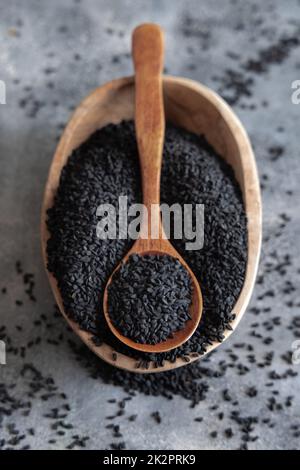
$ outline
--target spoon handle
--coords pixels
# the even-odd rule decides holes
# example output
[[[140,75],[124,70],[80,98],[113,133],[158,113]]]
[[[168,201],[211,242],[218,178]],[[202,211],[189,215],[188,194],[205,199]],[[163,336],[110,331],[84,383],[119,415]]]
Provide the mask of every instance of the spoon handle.
[[[155,218],[152,211],[156,211],[156,216],[157,224],[160,224],[159,206],[160,202],[160,180],[165,127],[165,121],[163,100],[162,77],[164,49],[164,43],[163,32],[159,26],[151,23],[147,23],[139,26],[134,30],[132,38],[132,53],[135,71],[135,126],[139,155],[143,194],[143,203],[148,211],[148,217],[143,217],[143,226],[150,228],[150,215],[152,212],[152,222]],[[157,208],[151,207],[151,204],[156,204]],[[150,237],[149,230],[148,231],[148,239]]]

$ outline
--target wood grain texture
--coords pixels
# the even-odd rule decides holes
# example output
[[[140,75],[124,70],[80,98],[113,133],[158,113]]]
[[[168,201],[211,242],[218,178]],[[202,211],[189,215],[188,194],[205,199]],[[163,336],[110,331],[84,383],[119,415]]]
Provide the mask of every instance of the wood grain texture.
[[[242,191],[248,222],[248,260],[244,285],[232,311],[237,315],[232,325],[234,331],[246,311],[255,282],[261,246],[261,202],[259,182],[254,155],[247,135],[241,123],[228,105],[213,91],[194,81],[178,77],[164,76],[163,81],[164,107],[167,120],[197,134],[204,134],[209,142],[233,168]],[[93,132],[109,123],[117,123],[125,119],[134,119],[134,77],[125,77],[108,83],[92,92],[78,107],[71,118],[61,138],[54,156],[45,190],[41,218],[41,234],[43,257],[46,266],[47,261],[46,244],[49,235],[46,225],[46,212],[52,205],[59,181],[59,175],[71,152],[87,139]],[[151,363],[149,369],[135,369],[136,360],[118,352],[116,361],[113,360],[113,349],[106,344],[96,347],[92,341],[92,335],[80,329],[77,324],[68,318],[64,311],[61,296],[55,278],[47,271],[52,290],[61,312],[69,324],[93,352],[107,362],[117,367],[141,373],[159,372],[176,368],[187,364],[180,357],[173,363],[166,362],[164,366],[155,369]],[[207,348],[207,354],[221,344],[216,342]],[[231,335],[233,331],[225,331],[225,340]],[[198,359],[190,356],[190,362]]]
[[[163,98],[162,75],[164,56],[164,43],[163,32],[159,26],[152,24],[143,24],[135,29],[132,36],[132,54],[135,71],[135,127],[139,156],[142,183],[143,199],[143,203],[148,212],[148,218],[144,217],[142,222],[141,233],[149,234],[151,222],[151,212],[156,209],[152,205],[158,206],[160,202],[160,181],[165,129],[165,118]],[[157,213],[154,219],[159,224],[160,218]],[[159,226],[158,230],[161,236],[161,230]],[[146,240],[144,245],[147,246]]]

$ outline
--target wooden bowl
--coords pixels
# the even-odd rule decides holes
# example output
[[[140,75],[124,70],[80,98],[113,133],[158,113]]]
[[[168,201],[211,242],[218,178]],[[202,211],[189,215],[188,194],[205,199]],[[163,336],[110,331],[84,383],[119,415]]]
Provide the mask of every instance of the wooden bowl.
[[[248,257],[245,281],[239,297],[233,309],[236,317],[232,324],[233,331],[236,328],[246,310],[255,283],[261,246],[261,203],[259,183],[254,155],[247,135],[240,121],[222,98],[208,88],[192,80],[168,76],[164,76],[164,94],[166,119],[181,127],[198,134],[204,134],[207,140],[214,148],[233,168],[242,192],[248,220]],[[46,245],[49,235],[46,224],[46,211],[52,206],[54,196],[58,187],[61,170],[73,150],[86,140],[93,132],[109,123],[114,123],[134,118],[134,77],[125,77],[110,82],[98,88],[85,98],[75,111],[68,124],[61,138],[52,162],[45,190],[42,210],[41,227],[42,248],[45,267],[47,263]],[[55,278],[47,271],[49,281],[57,303],[63,316],[75,332],[96,355],[116,367],[140,373],[160,372],[186,365],[186,362],[179,358],[173,363],[166,361],[164,367],[154,368],[151,363],[149,369],[136,369],[136,360],[118,352],[116,362],[112,358],[113,349],[108,345],[95,346],[91,339],[92,335],[80,329],[78,324],[68,318],[64,311],[62,299]],[[207,354],[222,343],[215,342],[207,348]],[[225,331],[225,340],[231,335],[232,331]],[[190,363],[199,358],[190,357]]]

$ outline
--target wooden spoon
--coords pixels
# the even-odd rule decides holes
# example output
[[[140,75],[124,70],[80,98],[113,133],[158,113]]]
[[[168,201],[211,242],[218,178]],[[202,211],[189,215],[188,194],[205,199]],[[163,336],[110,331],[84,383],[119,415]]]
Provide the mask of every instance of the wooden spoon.
[[[190,276],[192,285],[192,299],[190,310],[191,319],[186,322],[184,328],[175,332],[173,336],[162,342],[153,345],[138,343],[122,335],[112,323],[108,310],[108,287],[112,281],[113,275],[120,268],[120,264],[109,278],[104,293],[103,304],[104,314],[109,327],[115,336],[129,347],[142,351],[156,353],[168,351],[181,345],[189,339],[195,331],[200,321],[203,307],[201,291],[196,277],[183,259],[167,239],[163,229],[160,214],[160,181],[165,125],[162,84],[163,54],[164,45],[162,30],[156,24],[143,24],[134,30],[132,40],[132,49],[135,71],[135,125],[139,154],[143,196],[143,203],[145,210],[142,219],[140,235],[121,263],[127,262],[128,258],[134,254],[143,255],[168,255],[178,259],[188,272]],[[156,238],[151,238],[154,233]]]

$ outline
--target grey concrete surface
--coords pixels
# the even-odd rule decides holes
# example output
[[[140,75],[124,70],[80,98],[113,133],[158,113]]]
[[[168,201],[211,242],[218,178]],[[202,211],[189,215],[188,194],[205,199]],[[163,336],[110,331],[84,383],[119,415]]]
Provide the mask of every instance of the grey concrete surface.
[[[0,294],[0,337],[7,344],[6,365],[0,365],[0,440],[2,448],[64,449],[71,445],[81,448],[74,436],[86,437],[86,449],[107,449],[113,441],[105,418],[115,411],[115,405],[106,402],[111,396],[119,400],[127,394],[120,388],[92,379],[86,368],[76,360],[69,340],[77,342],[61,318],[53,317],[53,298],[41,263],[39,232],[40,205],[47,174],[58,136],[74,107],[90,90],[110,79],[133,73],[129,55],[131,29],[140,22],[153,21],[160,23],[166,32],[166,72],[196,79],[224,95],[231,103],[247,129],[254,147],[263,187],[264,221],[264,242],[260,270],[263,281],[257,286],[248,311],[235,334],[204,362],[210,370],[218,370],[223,361],[232,364],[221,378],[207,378],[210,388],[206,400],[191,409],[188,401],[180,397],[170,401],[160,397],[149,397],[138,393],[127,406],[125,415],[118,419],[127,449],[238,449],[243,443],[240,425],[230,418],[235,406],[221,398],[225,389],[229,389],[242,417],[255,416],[257,422],[253,424],[253,441],[248,443],[248,449],[282,449],[299,448],[300,413],[299,380],[300,365],[289,359],[300,335],[299,301],[299,242],[300,238],[299,209],[299,136],[300,106],[291,102],[291,83],[300,77],[299,35],[300,29],[300,4],[298,0],[237,1],[163,0],[15,1],[0,0],[0,79],[6,83],[6,104],[0,104],[0,151],[1,289],[5,287],[8,292]],[[61,430],[66,434],[58,435],[49,416],[54,408],[64,406],[65,400],[69,403],[68,422],[73,429]],[[17,274],[15,264],[20,259],[25,272],[34,273],[36,302],[31,302],[24,291],[22,276]],[[43,376],[33,378],[23,367],[30,362]],[[157,425],[150,415],[159,409],[162,423]],[[253,351],[234,348],[240,342],[252,345]],[[225,437],[224,430],[231,426],[234,434],[231,440]],[[257,395],[250,398],[247,389],[256,386]],[[129,422],[127,418],[132,413],[139,413],[136,422]],[[285,268],[275,268],[287,260],[287,254],[291,260]],[[249,368],[242,376],[238,373],[244,364]],[[51,395],[46,402],[43,396],[46,387]],[[262,59],[259,64],[249,65],[249,60]],[[196,416],[203,416],[203,423],[193,421]],[[225,413],[222,421],[215,416],[218,412]],[[273,356],[270,362],[265,358],[270,352]],[[50,342],[58,337],[59,346]],[[230,349],[238,355],[232,360]],[[218,429],[217,438],[209,435]]]

